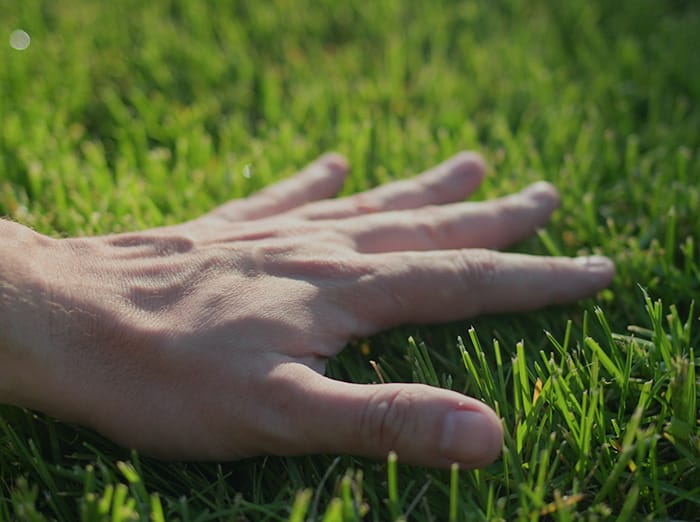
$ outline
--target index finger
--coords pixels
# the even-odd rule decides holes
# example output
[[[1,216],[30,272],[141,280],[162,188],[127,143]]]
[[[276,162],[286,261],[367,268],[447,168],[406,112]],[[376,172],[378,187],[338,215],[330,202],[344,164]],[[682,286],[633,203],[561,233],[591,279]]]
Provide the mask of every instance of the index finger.
[[[568,303],[590,296],[609,285],[615,273],[613,261],[601,256],[575,258],[534,256],[477,249],[435,252],[402,252],[383,254],[371,254],[363,256],[371,267],[369,273],[361,279],[351,298],[359,301],[351,304],[362,330],[357,334],[368,335],[403,323],[425,323],[448,322],[487,313],[515,312],[535,309],[550,305]]]

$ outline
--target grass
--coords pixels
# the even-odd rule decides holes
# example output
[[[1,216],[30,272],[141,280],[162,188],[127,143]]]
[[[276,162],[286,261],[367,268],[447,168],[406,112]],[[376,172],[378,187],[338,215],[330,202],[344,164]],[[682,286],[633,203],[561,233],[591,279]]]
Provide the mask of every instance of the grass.
[[[503,195],[537,179],[550,179],[562,192],[562,206],[549,227],[517,250],[566,255],[604,253],[615,258],[619,273],[610,289],[579,305],[508,317],[484,317],[440,327],[404,327],[352,344],[329,368],[330,376],[360,382],[416,380],[474,394],[500,411],[507,432],[503,458],[484,470],[457,473],[404,466],[390,457],[386,464],[333,455],[298,458],[263,458],[235,463],[162,463],[119,449],[92,432],[16,408],[0,406],[0,520],[398,520],[697,520],[700,497],[697,350],[700,328],[693,301],[700,293],[700,108],[700,55],[696,52],[700,5],[692,1],[620,0],[453,2],[444,0],[352,2],[272,0],[268,2],[85,1],[43,2],[4,2],[0,22],[0,213],[52,235],[99,234],[178,222],[286,176],[324,150],[333,149],[348,155],[353,168],[345,194],[416,173],[461,149],[477,148],[488,157],[493,171],[475,197],[482,199]],[[10,33],[19,27],[31,35],[31,45],[21,52],[7,45]]]

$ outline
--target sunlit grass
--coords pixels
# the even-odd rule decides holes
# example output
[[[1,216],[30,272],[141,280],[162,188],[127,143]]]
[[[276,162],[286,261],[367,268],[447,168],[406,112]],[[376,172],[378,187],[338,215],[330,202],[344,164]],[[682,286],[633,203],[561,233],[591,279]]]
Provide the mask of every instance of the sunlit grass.
[[[700,328],[694,302],[700,294],[700,133],[700,54],[696,53],[700,6],[695,2],[643,0],[602,1],[394,2],[285,1],[220,3],[160,1],[4,3],[0,20],[0,213],[54,236],[107,233],[179,222],[288,175],[327,149],[347,154],[353,168],[344,193],[415,174],[462,149],[479,149],[489,160],[492,169],[476,198],[501,196],[543,178],[559,187],[563,201],[550,226],[516,250],[559,255],[602,253],[614,257],[619,271],[610,289],[579,305],[508,317],[484,317],[440,327],[405,327],[354,343],[328,368],[331,376],[358,382],[413,381],[451,388],[476,396],[499,411],[507,435],[502,459],[483,470],[454,472],[408,467],[392,458],[386,464],[333,455],[289,459],[263,458],[237,463],[182,464],[153,461],[117,447],[89,431],[14,408],[0,406],[0,520],[379,520],[694,520],[700,507],[697,350]]]

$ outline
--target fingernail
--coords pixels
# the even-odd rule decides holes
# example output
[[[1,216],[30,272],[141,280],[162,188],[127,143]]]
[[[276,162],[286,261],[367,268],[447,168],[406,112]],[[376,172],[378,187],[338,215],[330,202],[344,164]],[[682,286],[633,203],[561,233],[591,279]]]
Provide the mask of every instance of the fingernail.
[[[463,410],[449,412],[444,420],[440,446],[443,455],[447,460],[461,464],[467,467],[478,467],[492,462],[500,453],[502,442],[502,433],[498,425],[490,418],[479,412]]]
[[[593,256],[581,257],[575,258],[575,262],[589,270],[595,272],[609,272],[614,271],[614,264],[608,257],[595,255]]]
[[[560,199],[558,193],[554,187],[549,182],[540,181],[526,188],[522,192],[522,194],[529,198],[533,199],[540,203],[542,203],[552,208],[556,208],[559,204]]]
[[[348,169],[348,163],[344,156],[334,152],[329,152],[322,156],[317,160],[319,164],[335,173],[346,173]]]
[[[462,152],[447,160],[446,164],[448,168],[444,172],[450,174],[458,173],[467,176],[481,178],[486,170],[486,166],[482,157],[478,154],[471,152]]]

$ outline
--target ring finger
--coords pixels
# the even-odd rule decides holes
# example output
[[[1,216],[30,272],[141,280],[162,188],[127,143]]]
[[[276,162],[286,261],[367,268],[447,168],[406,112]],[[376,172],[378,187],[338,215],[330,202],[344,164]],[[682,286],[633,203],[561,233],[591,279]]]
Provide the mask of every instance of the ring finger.
[[[335,223],[334,228],[354,240],[356,250],[362,253],[372,253],[413,250],[417,251],[470,248],[502,248],[532,234],[537,228],[545,225],[554,209],[558,206],[559,198],[554,186],[541,181],[516,194],[492,201],[471,203],[460,203],[443,206],[432,206],[419,209],[380,213],[341,220]]]

